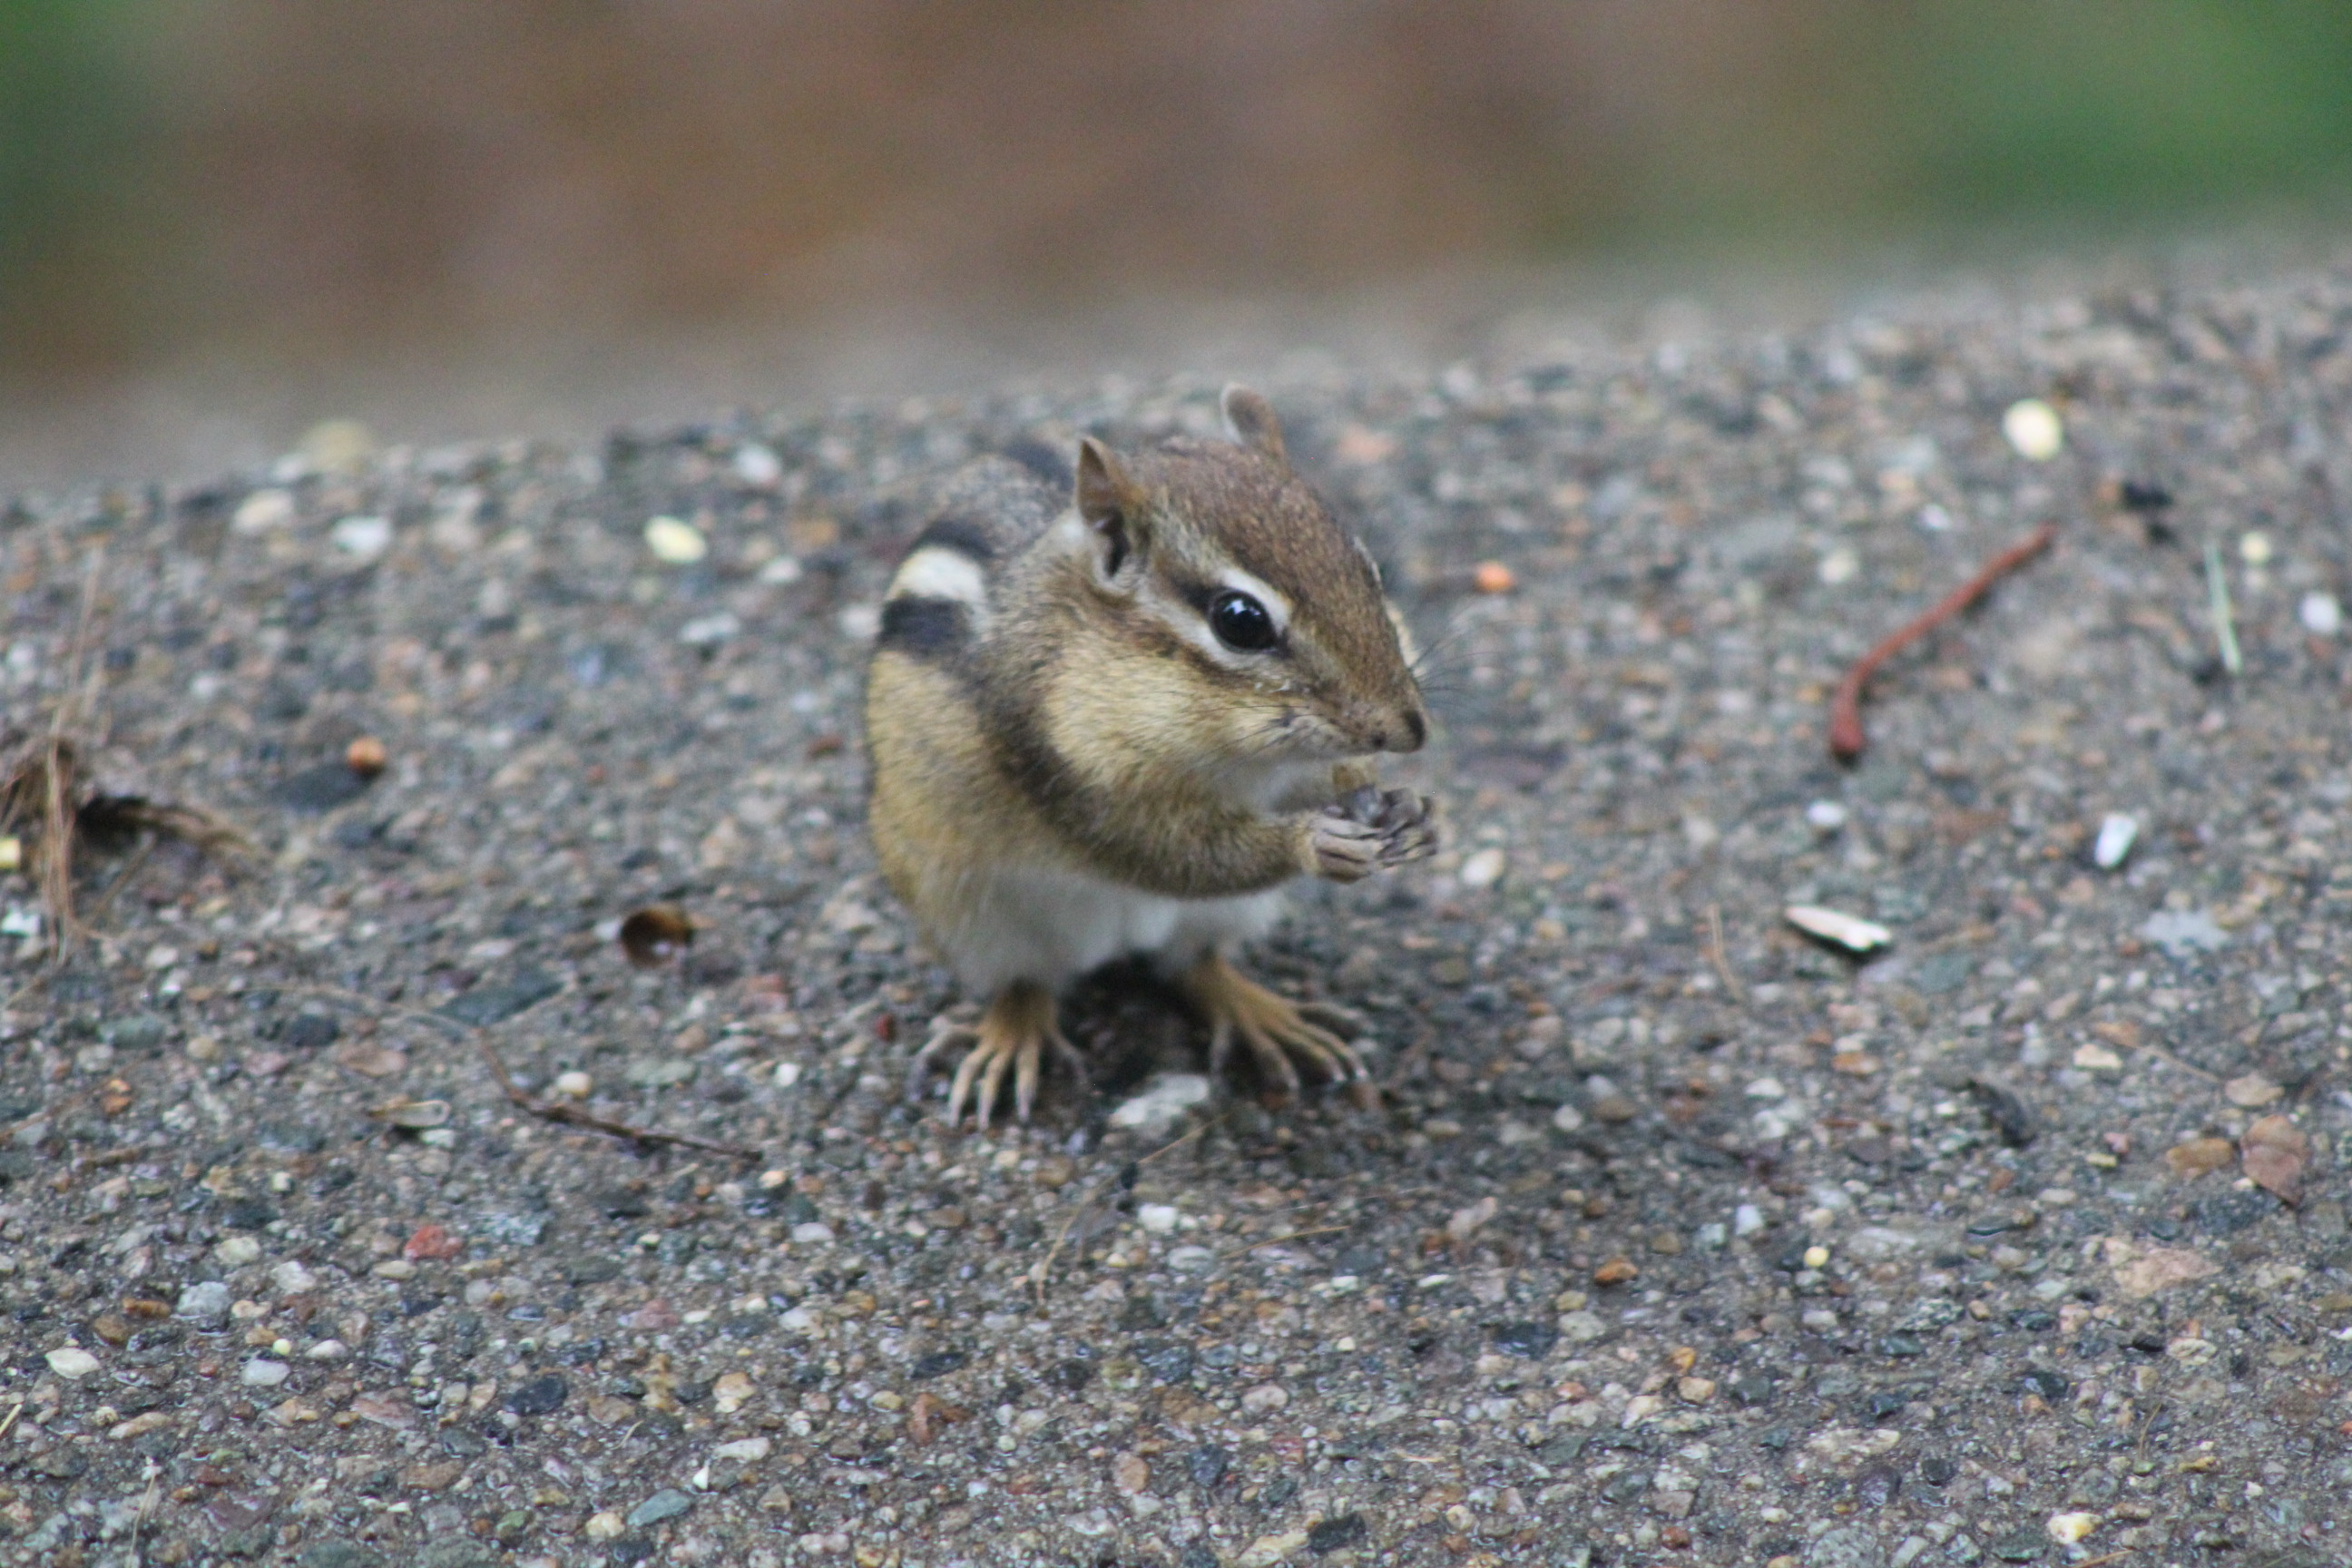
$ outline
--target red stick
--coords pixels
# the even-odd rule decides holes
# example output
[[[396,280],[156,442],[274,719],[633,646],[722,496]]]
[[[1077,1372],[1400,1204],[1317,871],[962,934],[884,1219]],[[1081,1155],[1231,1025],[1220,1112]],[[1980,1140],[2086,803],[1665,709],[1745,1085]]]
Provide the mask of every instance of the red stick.
[[[2004,575],[2046,550],[2056,537],[2056,524],[2046,522],[2027,538],[1990,559],[1972,579],[1919,616],[1884,639],[1849,669],[1832,699],[1828,731],[1829,749],[1838,761],[1850,763],[1860,755],[1867,744],[1859,708],[1864,687],[1880,667],[1897,653],[1977,602]]]

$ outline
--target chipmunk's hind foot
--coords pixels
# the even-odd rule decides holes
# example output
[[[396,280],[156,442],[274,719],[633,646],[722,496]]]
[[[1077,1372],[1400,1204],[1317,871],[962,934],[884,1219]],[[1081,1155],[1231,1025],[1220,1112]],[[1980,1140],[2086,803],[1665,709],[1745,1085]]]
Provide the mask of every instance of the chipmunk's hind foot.
[[[1347,1009],[1322,1004],[1296,1004],[1243,976],[1221,956],[1212,954],[1188,972],[1180,982],[1181,989],[1209,1027],[1211,1037],[1209,1069],[1213,1080],[1223,1080],[1236,1039],[1248,1049],[1260,1079],[1273,1094],[1287,1100],[1299,1093],[1301,1063],[1321,1082],[1348,1086],[1357,1104],[1367,1105],[1374,1094],[1366,1068],[1339,1030],[1357,1031],[1362,1021]]]
[[[1013,1114],[1023,1125],[1031,1121],[1047,1050],[1084,1086],[1089,1078],[1086,1059],[1058,1029],[1053,995],[1042,986],[1019,981],[994,997],[976,1026],[942,1019],[917,1058],[909,1089],[918,1095],[933,1064],[960,1048],[965,1052],[950,1083],[945,1119],[950,1127],[960,1125],[967,1099],[971,1101],[977,1130],[986,1131],[1009,1071],[1013,1079]]]

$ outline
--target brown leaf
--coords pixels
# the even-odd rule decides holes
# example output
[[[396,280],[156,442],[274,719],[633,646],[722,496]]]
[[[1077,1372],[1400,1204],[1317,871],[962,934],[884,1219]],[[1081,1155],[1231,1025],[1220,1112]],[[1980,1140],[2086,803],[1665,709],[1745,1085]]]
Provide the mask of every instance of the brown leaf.
[[[2273,1114],[2258,1120],[2245,1133],[2242,1147],[2244,1173],[2291,1207],[2300,1205],[2305,1168],[2309,1151],[2309,1139],[2286,1117]]]
[[[683,954],[693,940],[694,924],[682,910],[673,905],[665,904],[644,907],[625,917],[617,937],[630,963],[641,968],[655,968]]]
[[[2232,1161],[2236,1152],[2230,1142],[2223,1138],[2207,1137],[2189,1141],[2168,1149],[2163,1157],[2175,1173],[2183,1177],[2194,1177],[2224,1168]]]

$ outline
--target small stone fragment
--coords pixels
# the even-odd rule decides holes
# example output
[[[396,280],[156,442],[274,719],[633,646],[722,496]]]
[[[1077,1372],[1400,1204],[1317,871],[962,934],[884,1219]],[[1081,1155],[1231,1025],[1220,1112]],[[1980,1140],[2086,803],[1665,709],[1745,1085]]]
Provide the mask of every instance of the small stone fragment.
[[[2209,910],[2163,910],[2152,914],[2140,927],[2141,938],[2164,949],[2168,955],[2177,960],[2188,959],[2201,952],[2218,952],[2228,944],[2230,938]]]
[[[576,1069],[559,1074],[551,1085],[556,1094],[568,1099],[585,1100],[593,1090],[593,1080],[589,1074]]]
[[[2046,461],[2055,457],[2063,447],[2064,430],[2059,413],[2048,403],[2039,398],[2025,398],[2011,404],[2002,416],[2002,431],[2010,445],[2021,456],[2032,461]]]
[[[636,1528],[643,1528],[683,1515],[691,1510],[693,1503],[691,1497],[677,1489],[672,1488],[658,1491],[633,1510],[627,1517],[628,1525]]]
[[[2324,592],[2311,592],[2303,595],[2298,604],[2298,620],[2306,631],[2315,637],[2335,637],[2343,626],[2343,614],[2340,602],[2336,595]]]
[[[2117,1262],[2113,1271],[2119,1289],[2133,1299],[2144,1299],[2177,1286],[2209,1277],[2220,1271],[2218,1266],[2199,1253],[2184,1248],[2155,1248]]]
[[[2223,1086],[2224,1096],[2231,1104],[2246,1109],[2257,1109],[2273,1102],[2284,1094],[2283,1087],[2258,1073],[2250,1073],[2227,1081]]]
[[[1465,860],[1459,870],[1458,879],[1464,888],[1475,889],[1492,887],[1502,879],[1507,867],[1507,857],[1502,849],[1491,847],[1476,852]]]
[[[257,1260],[261,1253],[259,1242],[250,1236],[236,1235],[225,1238],[215,1247],[214,1255],[223,1267],[232,1268],[243,1267]]]
[[[1516,587],[1516,575],[1510,567],[1502,562],[1490,560],[1478,563],[1474,571],[1474,584],[1478,592],[1491,595],[1510,593]]]
[[[621,1514],[613,1510],[604,1510],[592,1515],[584,1523],[583,1533],[590,1539],[595,1541],[607,1541],[617,1539],[627,1527]]]
[[[672,516],[655,516],[644,527],[644,537],[648,549],[657,560],[669,564],[690,564],[701,561],[709,552],[708,541],[701,531],[689,523]]]
[[[1148,1082],[1140,1092],[1121,1103],[1112,1111],[1108,1121],[1112,1126],[1147,1131],[1161,1130],[1177,1122],[1191,1107],[1207,1102],[1214,1090],[1206,1076],[1188,1073],[1160,1073]]]
[[[2093,858],[2095,865],[2105,870],[2115,870],[2122,865],[2135,844],[2138,829],[2137,819],[2126,814],[2112,813],[2103,817],[2094,846]]]
[[[274,1387],[285,1382],[290,1370],[287,1363],[268,1358],[257,1357],[248,1361],[241,1371],[241,1382],[248,1387]]]
[[[72,1381],[80,1379],[98,1370],[100,1364],[95,1356],[78,1346],[68,1345],[46,1352],[45,1359],[51,1371],[60,1377]]]
[[[363,735],[351,742],[345,751],[345,764],[350,771],[362,779],[373,779],[383,772],[388,763],[388,750],[382,739],[370,735]]]
[[[2228,1139],[2214,1137],[2190,1140],[2167,1150],[2164,1159],[2176,1173],[2184,1177],[2194,1177],[2224,1168],[2236,1157],[2236,1150]]]
[[[1892,942],[1893,932],[1885,926],[1837,910],[1809,905],[1792,905],[1784,910],[1784,918],[1802,932],[1857,953],[1867,953]]]
[[[1592,1277],[1595,1284],[1605,1288],[1624,1284],[1638,1277],[1640,1270],[1629,1258],[1621,1256],[1606,1260],[1595,1269]]]
[[[2094,1513],[2075,1511],[2059,1513],[2049,1519],[2045,1527],[2052,1539],[2064,1545],[2074,1545],[2087,1538],[2103,1521],[2102,1516]]]
[[[242,500],[232,516],[231,528],[235,533],[247,536],[262,535],[288,527],[296,518],[296,505],[292,494],[284,489],[269,488],[253,491]]]
[[[1267,1568],[1288,1558],[1308,1543],[1309,1531],[1302,1530],[1262,1537],[1253,1542],[1234,1559],[1233,1568]]]
[[[345,553],[362,562],[373,561],[385,552],[394,539],[393,521],[386,516],[370,514],[350,516],[341,519],[330,528],[330,541]]]

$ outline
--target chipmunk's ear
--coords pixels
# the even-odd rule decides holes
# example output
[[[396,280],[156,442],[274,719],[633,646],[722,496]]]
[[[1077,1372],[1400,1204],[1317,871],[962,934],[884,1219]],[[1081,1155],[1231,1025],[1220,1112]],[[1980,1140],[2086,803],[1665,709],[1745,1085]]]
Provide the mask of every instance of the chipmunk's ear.
[[[1144,543],[1145,524],[1140,491],[1118,458],[1100,441],[1089,437],[1082,438],[1076,468],[1076,498],[1079,514],[1102,544],[1102,571],[1106,579],[1116,577],[1124,564],[1140,551]]]
[[[1282,426],[1270,403],[1256,391],[1236,384],[1228,385],[1222,394],[1221,408],[1229,427],[1237,442],[1276,462],[1287,463]]]

